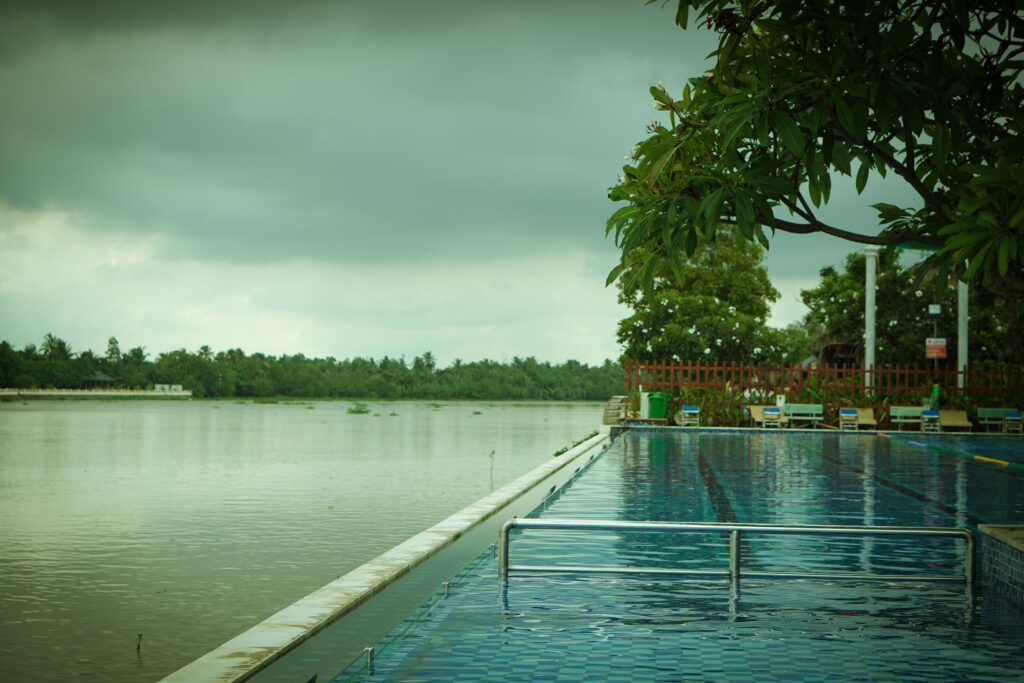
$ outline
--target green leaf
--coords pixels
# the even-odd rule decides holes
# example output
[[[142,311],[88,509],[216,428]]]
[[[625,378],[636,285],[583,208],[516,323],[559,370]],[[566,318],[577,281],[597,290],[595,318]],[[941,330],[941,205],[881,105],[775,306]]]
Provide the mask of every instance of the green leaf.
[[[700,211],[706,218],[710,222],[718,222],[720,215],[720,210],[725,190],[724,186],[719,188],[705,198],[701,203]]]
[[[808,190],[811,202],[813,203],[816,208],[820,208],[821,202],[821,192],[816,181],[812,180],[808,184]]]
[[[856,124],[853,113],[849,107],[843,99],[837,97],[834,101],[838,117],[841,125],[846,130],[848,134],[853,135],[856,128]]]
[[[685,0],[680,0],[675,17],[675,23],[683,29],[686,29],[688,25],[689,5]]]
[[[764,232],[760,224],[755,224],[754,229],[755,235],[762,246],[767,250],[770,246],[769,241]]]
[[[655,100],[669,107],[673,106],[673,100],[664,89],[658,86],[650,86],[650,93]]]
[[[858,171],[856,179],[856,190],[858,194],[861,194],[865,188],[868,178],[871,164],[867,162],[862,162]]]
[[[1004,238],[1001,241],[998,251],[998,272],[1001,277],[1005,277],[1008,270],[1009,248],[1009,240]]]
[[[949,149],[950,142],[948,129],[944,126],[940,124],[936,124],[933,134],[932,145],[932,151],[933,161],[936,168],[940,168],[944,167]]]
[[[1023,207],[1015,213],[1011,218],[1009,222],[1009,227],[1013,228],[1021,224],[1024,219],[1024,207]]]
[[[773,112],[773,118],[775,126],[784,144],[791,153],[798,157],[803,155],[805,144],[804,139],[798,126],[790,115],[784,112]]]
[[[993,246],[993,242],[988,242],[980,248],[976,254],[970,259],[970,263],[965,274],[965,281],[971,281],[984,263],[987,255]]]
[[[606,287],[609,286],[619,278],[619,277],[626,268],[626,264],[624,262],[620,262],[610,271],[608,276],[606,280]]]
[[[742,222],[753,223],[755,220],[755,211],[752,203],[749,197],[745,194],[737,192],[735,196],[736,216]]]

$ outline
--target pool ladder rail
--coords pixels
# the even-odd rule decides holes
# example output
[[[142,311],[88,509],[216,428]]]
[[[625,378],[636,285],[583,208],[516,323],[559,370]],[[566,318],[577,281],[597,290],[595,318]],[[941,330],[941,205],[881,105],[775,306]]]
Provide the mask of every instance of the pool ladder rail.
[[[580,573],[728,576],[733,585],[738,585],[741,576],[765,578],[843,579],[889,581],[964,581],[969,588],[974,582],[975,539],[971,531],[963,528],[933,527],[812,525],[781,525],[761,524],[615,521],[576,519],[551,519],[513,518],[504,524],[499,534],[499,571],[502,582],[506,581],[510,572]],[[744,534],[824,536],[942,538],[962,539],[965,543],[963,575],[937,574],[885,574],[869,572],[785,572],[741,571],[741,541]],[[510,531],[517,528],[543,530],[651,532],[692,534],[722,533],[728,535],[728,551],[729,563],[727,569],[698,569],[643,567],[607,567],[552,565],[509,565]]]

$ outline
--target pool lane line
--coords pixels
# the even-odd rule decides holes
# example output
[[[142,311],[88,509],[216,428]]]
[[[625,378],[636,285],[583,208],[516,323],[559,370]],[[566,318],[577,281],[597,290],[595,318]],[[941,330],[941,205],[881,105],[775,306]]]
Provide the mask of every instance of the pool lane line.
[[[962,513],[958,510],[901,484],[889,480],[877,474],[868,475],[863,469],[842,462],[835,456],[828,454],[823,454],[824,458],[828,459],[840,468],[848,470],[870,478],[877,483],[926,504],[936,508],[945,513],[954,516]],[[986,523],[965,510],[964,516],[969,523],[975,526]]]
[[[969,452],[922,442],[910,439],[906,439],[907,443],[936,453],[942,455],[950,455],[954,456],[1005,467],[1009,470],[1024,472],[1024,464],[970,453]]]
[[[700,473],[708,492],[710,501],[715,512],[717,520],[721,522],[738,523],[738,519],[728,497],[703,453],[697,452],[697,462]]]

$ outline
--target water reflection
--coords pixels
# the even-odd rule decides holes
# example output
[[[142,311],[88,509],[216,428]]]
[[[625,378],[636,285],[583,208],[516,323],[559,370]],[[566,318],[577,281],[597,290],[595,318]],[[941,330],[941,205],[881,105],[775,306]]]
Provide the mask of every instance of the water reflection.
[[[520,404],[452,403],[437,409],[427,403],[370,403],[371,415],[347,415],[344,403],[259,405],[222,402],[45,403],[0,404],[0,593],[0,666],[7,680],[93,679],[107,681],[152,681],[181,666],[272,613],[543,462],[558,449],[590,433],[601,422],[599,404]]]

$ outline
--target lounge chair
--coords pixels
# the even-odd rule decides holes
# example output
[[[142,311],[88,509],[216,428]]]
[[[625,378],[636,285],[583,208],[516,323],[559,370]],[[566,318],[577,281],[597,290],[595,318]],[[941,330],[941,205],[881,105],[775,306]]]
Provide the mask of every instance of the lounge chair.
[[[940,410],[940,424],[943,430],[950,429],[962,429],[973,430],[973,425],[967,417],[966,411],[960,410]]]
[[[1014,410],[1005,412],[1003,419],[1003,429],[1004,433],[1013,433],[1020,434],[1024,433],[1022,429],[1022,415],[1020,411]]]
[[[926,432],[940,432],[942,429],[939,410],[923,409],[921,413],[921,422],[922,430]]]
[[[678,422],[680,426],[691,426],[700,427],[700,406],[690,406],[682,406],[678,414]]]
[[[877,422],[874,417],[874,412],[872,408],[868,407],[869,408],[856,408],[857,416],[857,422],[858,428],[864,427],[870,429],[877,429]]]
[[[890,420],[901,432],[903,424],[915,424],[919,429],[921,428],[922,412],[923,408],[918,406],[890,406]]]
[[[839,426],[840,430],[857,430],[859,426],[858,421],[858,411],[854,408],[839,408]]]
[[[762,414],[762,426],[765,428],[781,428],[784,418],[781,408],[774,406],[763,407]]]
[[[775,406],[755,405],[747,406],[751,421],[754,426],[764,427],[764,410],[769,407],[773,407]]]

